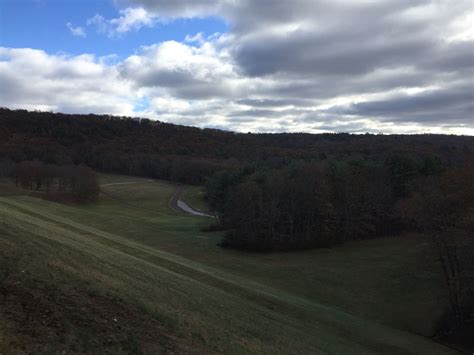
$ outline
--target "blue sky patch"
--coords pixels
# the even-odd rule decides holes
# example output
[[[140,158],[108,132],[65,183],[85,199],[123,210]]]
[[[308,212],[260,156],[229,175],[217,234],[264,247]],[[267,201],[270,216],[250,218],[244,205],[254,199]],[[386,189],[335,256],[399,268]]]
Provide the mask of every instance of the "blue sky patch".
[[[107,19],[120,17],[119,11],[110,0],[86,0],[82,1],[74,0],[0,0],[0,46],[6,47],[27,48],[41,49],[51,54],[56,53],[67,53],[73,55],[89,53],[101,56],[116,54],[122,59],[134,53],[141,46],[146,46],[170,40],[183,41],[187,35],[191,35],[202,32],[205,37],[217,32],[223,33],[228,30],[227,24],[219,18],[215,17],[184,19],[180,19],[167,23],[157,23],[152,27],[143,27],[138,30],[132,30],[117,36],[109,37],[103,33],[98,33],[96,27],[92,25],[87,25],[87,20],[98,14]],[[86,37],[73,35],[67,25],[68,23],[74,28],[81,27],[85,30]]]

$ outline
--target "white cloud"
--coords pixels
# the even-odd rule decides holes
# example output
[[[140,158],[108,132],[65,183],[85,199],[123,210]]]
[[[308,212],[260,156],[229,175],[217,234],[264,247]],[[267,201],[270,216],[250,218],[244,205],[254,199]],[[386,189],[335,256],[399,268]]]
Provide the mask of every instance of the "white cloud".
[[[79,26],[76,27],[74,26],[69,22],[66,25],[66,26],[70,31],[73,36],[81,37],[85,38],[86,36],[86,32],[84,28]]]
[[[225,51],[218,50],[213,42],[206,42],[196,47],[173,41],[168,41],[155,45],[143,47],[139,53],[126,59],[120,67],[122,77],[134,82],[136,87],[145,88],[149,91],[158,92],[164,92],[177,98],[182,98],[192,100],[201,100],[219,97],[225,99],[237,96],[245,90],[249,91],[248,80],[239,76]]]
[[[102,16],[98,14],[97,14],[87,20],[87,25],[90,26],[95,26],[98,32],[104,34],[108,34],[110,30],[109,24],[107,20]],[[109,34],[112,35],[112,33]]]
[[[144,26],[152,26],[155,21],[151,15],[147,11],[142,8],[128,8],[120,11],[121,16],[118,18],[110,20],[110,24],[115,27],[118,33],[122,33],[127,32],[131,30],[136,30]]]
[[[70,56],[58,55],[50,55],[41,50],[0,48],[0,106],[15,108],[21,108],[84,113],[106,113],[124,115],[132,115],[136,95],[128,83],[120,79],[117,67],[100,64],[100,60],[91,55]]]
[[[189,43],[196,43],[201,45],[205,43],[205,39],[203,34],[204,33],[200,32],[194,35],[186,35],[184,42]]]
[[[133,30],[138,30],[143,27],[151,27],[157,22],[157,18],[141,7],[134,8],[127,8],[120,11],[120,16],[109,20],[98,14],[92,17],[87,20],[87,25],[94,26],[96,27],[98,32],[106,35],[110,37],[117,36]]]

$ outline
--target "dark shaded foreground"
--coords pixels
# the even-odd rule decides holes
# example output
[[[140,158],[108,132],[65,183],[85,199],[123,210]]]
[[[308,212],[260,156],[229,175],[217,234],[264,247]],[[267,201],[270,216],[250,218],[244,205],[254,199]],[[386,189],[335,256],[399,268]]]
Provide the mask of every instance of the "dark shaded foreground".
[[[184,344],[158,321],[139,309],[115,299],[111,299],[88,291],[71,287],[59,287],[41,282],[24,273],[16,272],[0,281],[0,332],[4,334],[0,339],[0,352],[13,353],[59,353],[65,351],[69,353],[135,353],[139,354],[148,353],[192,353],[199,350]]]

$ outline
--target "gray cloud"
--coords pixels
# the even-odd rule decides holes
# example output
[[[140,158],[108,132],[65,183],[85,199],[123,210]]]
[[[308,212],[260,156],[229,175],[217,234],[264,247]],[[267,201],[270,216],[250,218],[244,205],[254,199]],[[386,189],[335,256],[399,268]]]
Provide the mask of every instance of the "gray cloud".
[[[230,109],[223,113],[231,120],[254,117],[256,121],[264,117],[271,126],[280,117],[293,117],[288,126],[308,123],[308,116],[339,122],[317,106],[339,100],[347,101],[350,96],[357,103],[333,106],[331,113],[340,115],[345,120],[349,117],[370,117],[374,123],[390,122],[394,124],[413,123],[421,126],[448,124],[473,126],[472,97],[472,83],[474,72],[474,36],[461,37],[462,32],[471,29],[467,15],[474,15],[471,1],[393,0],[378,2],[358,2],[339,0],[328,2],[305,0],[283,1],[263,0],[221,1],[199,0],[195,1],[131,0],[129,4],[143,7],[157,16],[170,18],[187,17],[220,16],[230,24],[230,34],[214,42],[216,49],[226,51],[231,57],[226,63],[232,63],[234,72],[254,85],[246,91],[225,90],[231,83],[221,78],[212,81],[217,90],[210,90],[207,84],[186,72],[179,71],[163,73],[157,72],[148,76],[149,85],[168,86],[172,94],[182,98],[203,99],[207,97],[218,98],[243,107]],[[406,95],[407,90],[418,90],[429,89],[416,95]],[[292,114],[285,110],[274,109],[294,106]],[[320,113],[303,113],[306,108]],[[347,123],[341,127],[356,129]],[[319,126],[329,128],[332,124]],[[201,91],[202,95],[191,94]]]
[[[282,99],[258,98],[252,99],[244,99],[236,100],[236,103],[241,105],[250,106],[258,108],[263,107],[274,107],[291,106],[308,107],[315,106],[315,101],[306,99],[286,98]]]
[[[286,109],[282,110],[260,109],[250,109],[246,110],[241,110],[237,111],[229,112],[227,116],[230,117],[259,117],[264,118],[275,117],[277,118],[285,116],[291,116],[300,115],[304,113],[308,112],[308,110],[300,109]]]
[[[345,107],[333,107],[326,112],[335,114],[365,117],[375,117],[380,120],[394,122],[414,122],[424,124],[450,124],[469,125],[473,123],[474,115],[474,82],[453,87],[441,89],[425,91],[417,94],[409,95],[400,95],[382,100],[355,103]]]
[[[143,7],[162,18],[185,18],[202,17],[214,14],[222,13],[223,10],[232,6],[232,0],[179,0],[175,1],[163,0],[135,0],[123,1],[124,0],[118,2],[123,6]]]
[[[138,49],[136,54],[116,64],[105,64],[89,58],[59,58],[52,55],[46,59],[25,51],[8,62],[0,62],[0,76],[11,88],[6,94],[11,102],[53,103],[57,107],[81,107],[88,97],[100,97],[107,104],[107,111],[125,93],[132,93],[151,104],[136,115],[201,126],[225,127],[246,131],[318,131],[323,130],[361,132],[381,130],[395,132],[443,131],[447,127],[458,127],[449,132],[474,134],[473,112],[474,40],[472,25],[474,11],[471,0],[403,0],[365,1],[340,0],[328,1],[302,0],[283,1],[271,0],[116,0],[119,12],[115,19],[106,19],[98,15],[91,21],[106,34],[123,34],[162,22],[182,18],[218,16],[229,25],[229,33],[190,41],[195,34],[190,32],[186,43],[169,41]],[[103,89],[96,81],[102,76],[110,78],[110,85]],[[27,78],[34,78],[38,83],[32,86]],[[133,100],[128,100],[127,111],[133,104]]]

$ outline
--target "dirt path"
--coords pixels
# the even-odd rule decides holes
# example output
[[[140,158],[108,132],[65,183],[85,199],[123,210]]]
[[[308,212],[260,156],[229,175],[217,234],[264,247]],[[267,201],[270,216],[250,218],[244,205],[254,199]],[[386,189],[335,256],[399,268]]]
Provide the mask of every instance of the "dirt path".
[[[170,208],[178,212],[183,213],[189,214],[191,215],[204,217],[215,218],[215,216],[198,211],[189,206],[186,202],[182,201],[180,198],[185,188],[181,185],[177,185],[176,189],[174,194],[170,200],[169,205]]]

